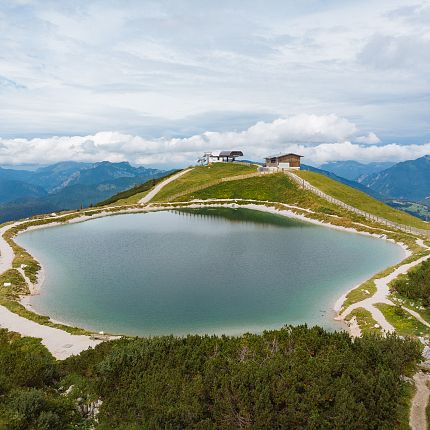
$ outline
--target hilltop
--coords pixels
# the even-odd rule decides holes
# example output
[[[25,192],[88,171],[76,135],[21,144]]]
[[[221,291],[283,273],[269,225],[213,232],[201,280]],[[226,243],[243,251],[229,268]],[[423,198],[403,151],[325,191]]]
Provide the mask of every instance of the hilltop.
[[[290,204],[305,208],[312,208],[322,213],[335,213],[349,219],[355,219],[354,214],[349,213],[306,190],[301,189],[299,185],[286,175],[282,173],[263,175],[257,175],[257,166],[253,165],[234,163],[215,163],[209,166],[199,166],[164,187],[153,199],[151,203],[174,202],[185,202],[195,200],[226,199],[239,199],[275,202]],[[424,229],[430,229],[430,225],[417,218],[402,211],[391,207],[365,193],[315,171],[300,171],[296,174],[331,196],[362,210],[394,222]],[[127,190],[128,203],[137,203],[138,199],[133,199],[133,195],[138,194],[140,188],[133,194],[133,190]],[[120,194],[108,199],[111,204],[121,199],[124,195]],[[225,178],[234,179],[227,181],[221,181]]]

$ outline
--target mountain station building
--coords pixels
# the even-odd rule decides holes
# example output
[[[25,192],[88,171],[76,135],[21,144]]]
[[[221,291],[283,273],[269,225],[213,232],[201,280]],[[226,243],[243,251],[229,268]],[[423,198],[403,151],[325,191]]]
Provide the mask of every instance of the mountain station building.
[[[283,170],[293,169],[294,170],[300,170],[301,163],[301,159],[303,156],[297,154],[289,153],[287,154],[282,154],[266,157],[265,158],[265,162],[264,167],[272,169]]]
[[[199,163],[204,164],[208,164],[216,162],[235,162],[237,158],[243,156],[243,152],[239,150],[229,150],[231,151],[211,152],[206,152],[198,161]]]

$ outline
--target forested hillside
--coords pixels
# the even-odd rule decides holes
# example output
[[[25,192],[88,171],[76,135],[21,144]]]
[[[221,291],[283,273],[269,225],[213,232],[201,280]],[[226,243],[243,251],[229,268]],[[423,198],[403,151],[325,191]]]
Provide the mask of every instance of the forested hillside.
[[[238,337],[190,336],[185,338],[159,337],[148,339],[126,339],[105,343],[60,363],[55,361],[37,341],[18,337],[0,330],[0,409],[1,413],[0,428],[21,429],[52,429],[91,428],[91,419],[85,418],[89,405],[102,402],[96,429],[232,429],[236,428],[261,429],[393,429],[402,427],[407,421],[408,398],[411,393],[410,385],[402,380],[401,375],[409,375],[420,355],[418,344],[389,335],[385,338],[367,336],[353,342],[347,333],[328,333],[322,329],[300,326],[267,332],[261,335],[249,334]]]

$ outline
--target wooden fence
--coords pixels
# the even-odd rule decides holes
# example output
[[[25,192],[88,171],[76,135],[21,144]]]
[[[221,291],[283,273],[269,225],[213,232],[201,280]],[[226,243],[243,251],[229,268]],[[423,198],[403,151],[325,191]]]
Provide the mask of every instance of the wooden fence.
[[[397,223],[356,208],[341,201],[323,192],[317,188],[312,185],[307,181],[293,173],[288,171],[284,172],[293,180],[297,183],[302,187],[310,191],[328,201],[347,210],[351,211],[364,217],[368,219],[402,231],[417,235],[423,235],[430,239],[430,230],[420,229],[406,225]]]

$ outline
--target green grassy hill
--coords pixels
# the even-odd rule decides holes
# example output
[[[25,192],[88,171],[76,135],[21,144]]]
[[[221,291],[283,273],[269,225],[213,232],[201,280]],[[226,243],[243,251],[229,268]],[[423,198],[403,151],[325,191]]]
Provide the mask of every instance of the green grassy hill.
[[[196,199],[237,199],[254,200],[284,203],[323,212],[338,213],[338,208],[321,198],[308,191],[300,189],[289,177],[281,173],[279,174],[264,175],[235,181],[225,182],[185,195],[177,199],[179,201],[186,201]]]
[[[211,186],[212,182],[224,177],[230,177],[248,173],[256,170],[253,166],[220,163],[209,167],[199,167],[190,172],[167,186],[155,197],[154,201],[166,201],[180,193],[185,194],[175,198],[176,201],[187,201],[195,199],[247,199],[276,202],[291,204],[321,212],[341,215],[345,215],[346,211],[328,202],[309,191],[304,190],[284,174],[276,174],[264,175],[235,181],[219,183]],[[430,225],[413,216],[391,207],[359,191],[317,173],[305,171],[300,171],[299,175],[324,192],[352,206],[391,221],[424,229],[430,229]],[[197,191],[192,190],[206,184],[210,186]],[[352,213],[348,212],[349,217],[355,217]]]
[[[347,186],[322,175],[308,171],[299,171],[298,175],[325,193],[350,205],[356,208],[384,218],[397,223],[408,225],[418,228],[425,229],[430,229],[430,224],[402,211],[393,208],[377,200],[362,192]]]
[[[325,200],[308,191],[303,189],[283,173],[258,176],[226,182],[219,182],[224,178],[228,178],[255,173],[256,166],[233,163],[216,163],[209,166],[199,166],[164,187],[153,199],[153,203],[176,201],[184,202],[196,199],[202,200],[211,199],[239,199],[278,202],[293,205],[312,210],[319,213],[335,215],[357,221],[360,217]],[[430,229],[430,225],[419,219],[402,211],[393,208],[373,198],[366,194],[320,174],[308,171],[301,171],[297,174],[327,194],[344,202],[356,208],[397,223],[403,224],[422,229]],[[156,179],[119,194],[104,202],[99,205],[109,205],[136,204],[154,186],[163,179]]]
[[[223,178],[242,175],[256,172],[256,166],[251,166],[243,164],[231,163],[215,163],[209,166],[202,166],[196,167],[191,171],[166,186],[155,196],[154,201],[170,201],[172,197],[180,193],[185,192],[199,186],[215,182]]]

